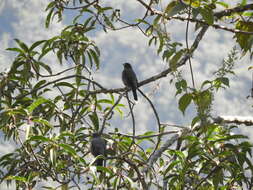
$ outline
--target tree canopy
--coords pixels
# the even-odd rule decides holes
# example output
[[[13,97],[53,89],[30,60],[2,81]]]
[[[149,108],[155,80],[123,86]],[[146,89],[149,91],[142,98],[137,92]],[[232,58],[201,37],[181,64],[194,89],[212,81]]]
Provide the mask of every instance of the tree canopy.
[[[121,10],[106,1],[92,0],[49,0],[45,25],[47,29],[54,19],[61,23],[66,11],[71,12],[71,23],[56,35],[29,45],[21,39],[15,39],[16,46],[6,49],[15,53],[15,57],[8,72],[1,72],[0,93],[0,129],[6,141],[15,141],[16,149],[0,158],[0,175],[1,183],[14,183],[17,189],[159,189],[181,190],[186,189],[212,190],[253,189],[252,145],[247,136],[240,134],[240,126],[253,126],[253,121],[233,118],[216,117],[212,114],[214,95],[222,89],[228,89],[230,85],[230,77],[236,73],[235,64],[244,57],[252,58],[253,28],[253,4],[245,0],[235,2],[216,0],[135,0],[141,6],[143,15],[132,20],[121,16]],[[108,31],[123,31],[128,28],[137,28],[149,41],[146,46],[155,46],[157,55],[162,58],[166,66],[163,71],[138,82],[138,97],[142,97],[148,104],[154,115],[156,125],[152,131],[144,131],[137,135],[138,128],[134,119],[139,115],[134,111],[136,103],[130,95],[130,88],[108,88],[92,77],[101,68],[100,55],[102,51],[92,39],[92,31],[103,29],[106,35]],[[234,46],[224,58],[222,65],[216,65],[216,71],[209,80],[198,81],[201,85],[196,85],[195,73],[192,67],[195,52],[210,28],[233,34]],[[188,126],[172,125],[163,122],[152,100],[142,88],[155,81],[164,79],[169,76],[173,77],[170,84],[175,89],[178,100],[178,108],[184,115],[188,106],[193,105],[196,112]],[[100,133],[107,142],[106,156],[92,157],[90,151],[91,134],[96,132]],[[172,22],[180,22],[184,31],[184,44],[172,39],[167,27]],[[119,114],[123,120],[126,116],[131,118],[129,125],[132,132],[127,134],[121,132],[119,127],[112,125],[111,120]],[[52,64],[67,65],[67,69],[56,71],[52,68]],[[106,166],[95,166],[96,160],[102,158],[106,160]],[[194,27],[194,38],[191,43],[189,39],[190,25]],[[48,61],[47,57],[54,57],[57,61],[53,63]],[[182,68],[188,69],[188,73],[181,73]],[[49,181],[53,182],[51,186],[44,184]],[[253,98],[253,91],[248,98]],[[185,80],[190,75],[191,80]]]

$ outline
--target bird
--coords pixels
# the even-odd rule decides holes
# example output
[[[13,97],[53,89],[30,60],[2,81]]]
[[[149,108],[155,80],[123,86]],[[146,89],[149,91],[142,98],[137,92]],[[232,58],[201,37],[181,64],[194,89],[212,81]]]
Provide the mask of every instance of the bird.
[[[94,157],[97,157],[99,155],[105,156],[106,150],[106,143],[105,139],[101,138],[101,135],[98,133],[93,133],[92,136],[91,144],[90,149],[91,152]],[[96,161],[96,165],[99,166],[103,166],[104,159],[102,158],[98,158]]]
[[[134,98],[137,102],[138,98],[137,97],[137,92],[136,92],[138,87],[138,83],[136,75],[130,63],[125,63],[123,64],[124,68],[124,69],[122,73],[122,80],[125,86],[131,89],[133,93]]]

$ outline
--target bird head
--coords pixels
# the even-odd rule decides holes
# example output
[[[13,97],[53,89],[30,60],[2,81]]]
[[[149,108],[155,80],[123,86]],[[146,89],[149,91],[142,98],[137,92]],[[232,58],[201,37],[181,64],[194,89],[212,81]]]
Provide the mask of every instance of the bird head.
[[[123,64],[125,69],[126,67],[127,69],[132,68],[130,63],[125,63]]]
[[[92,135],[93,138],[99,137],[101,135],[97,132],[94,132]]]

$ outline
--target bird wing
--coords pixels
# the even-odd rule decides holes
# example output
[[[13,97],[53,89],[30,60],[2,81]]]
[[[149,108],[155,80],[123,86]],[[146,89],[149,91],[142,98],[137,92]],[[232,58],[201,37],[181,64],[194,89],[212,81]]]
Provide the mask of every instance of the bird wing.
[[[103,139],[99,137],[95,138],[93,138],[91,142],[91,153],[95,156],[101,155],[105,155],[106,144],[104,139]]]
[[[124,69],[122,73],[122,79],[124,84],[128,87],[135,89],[137,88],[137,79],[136,75],[132,69]]]

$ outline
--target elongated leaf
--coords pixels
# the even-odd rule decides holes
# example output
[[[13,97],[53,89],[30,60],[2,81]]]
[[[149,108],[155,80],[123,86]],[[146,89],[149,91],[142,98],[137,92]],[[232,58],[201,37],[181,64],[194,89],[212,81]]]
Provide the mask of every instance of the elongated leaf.
[[[185,113],[185,111],[187,107],[188,107],[192,100],[192,95],[187,93],[188,94],[185,94],[180,98],[179,103],[179,108],[184,115]]]
[[[33,44],[32,45],[29,49],[29,51],[31,51],[38,46],[47,41],[45,40],[40,40],[42,41],[38,41]]]
[[[14,39],[18,44],[24,51],[24,52],[28,52],[29,50],[29,49],[26,44],[21,41],[18,39]]]
[[[187,8],[187,6],[185,4],[181,3],[178,1],[171,1],[173,2],[169,3],[165,10],[165,13],[167,13],[167,16],[173,16],[180,12],[181,11]]]
[[[46,99],[41,97],[42,98],[39,98],[33,102],[29,107],[28,105],[28,109],[27,107],[29,113],[33,113],[31,112],[40,105],[44,103],[50,101]]]
[[[38,59],[39,60],[42,58],[48,53],[52,50],[54,49],[51,48],[47,48],[43,49],[41,54]]]
[[[252,35],[243,34],[239,33],[237,33],[234,35],[234,39],[235,37],[238,44],[239,44],[242,50],[244,50],[244,52],[246,52],[250,50],[251,50],[253,42],[253,38]],[[253,32],[253,22],[245,21],[238,21],[236,24],[236,29],[243,31],[249,32]]]
[[[57,3],[56,1],[52,1],[54,2],[50,2],[47,6],[45,10],[46,11],[54,7]]]
[[[40,81],[32,88],[37,89],[46,83],[46,80],[42,80]]]
[[[39,141],[48,142],[51,140],[49,138],[42,136],[33,136],[29,138],[29,141]]]
[[[209,8],[201,8],[200,11],[200,15],[201,13],[202,17],[208,25],[212,25],[214,22],[214,18],[212,10]]]
[[[74,89],[75,87],[71,84],[67,82],[60,82],[58,83],[57,83],[53,86],[64,86],[69,87]]]
[[[97,170],[103,171],[111,175],[113,175],[113,172],[108,168],[100,166],[97,166]]]
[[[50,23],[50,22],[54,9],[52,8],[48,14],[46,18],[45,27],[48,28]]]
[[[217,78],[217,80],[218,80],[223,84],[229,87],[229,79],[225,77],[220,77],[222,78]]]
[[[19,53],[23,53],[25,52],[21,49],[17,48],[7,48],[6,50],[10,51],[14,51]]]
[[[99,69],[99,57],[98,56],[100,55],[93,50],[91,49],[89,50],[94,61],[97,69]]]
[[[9,180],[15,180],[20,181],[25,183],[26,181],[27,183],[27,179],[25,177],[15,176],[8,176],[8,177],[4,179]]]
[[[172,58],[169,62],[170,67],[174,72],[176,70],[177,66],[177,64],[179,60],[182,56],[185,50],[181,50],[177,52]]]
[[[93,113],[89,115],[90,120],[92,121],[93,125],[97,131],[99,127],[99,120],[96,112],[93,112]]]
[[[52,74],[52,70],[51,70],[50,66],[42,62],[38,62],[39,65],[43,67],[46,71],[48,71],[49,74]]]
[[[75,148],[74,150],[70,145],[61,143],[61,144],[58,145],[61,147],[67,152],[73,155],[77,155],[76,154]]]
[[[49,123],[50,122],[44,119],[40,118],[38,119],[33,119],[33,122],[36,122],[41,124],[52,128],[52,125]]]

